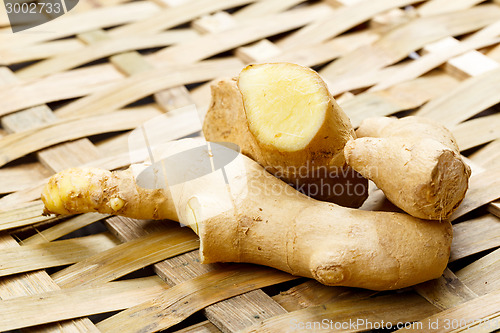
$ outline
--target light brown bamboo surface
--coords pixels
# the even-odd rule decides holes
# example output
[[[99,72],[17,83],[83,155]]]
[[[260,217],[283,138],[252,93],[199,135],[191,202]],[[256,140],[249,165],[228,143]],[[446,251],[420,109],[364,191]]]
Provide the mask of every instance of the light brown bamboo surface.
[[[22,33],[12,34],[5,11],[0,10],[0,331],[20,329],[29,332],[153,332],[158,331],[191,333],[214,332],[299,332],[299,324],[332,323],[328,328],[315,326],[308,332],[365,331],[373,324],[407,324],[406,329],[421,332],[489,332],[500,327],[500,0],[467,0],[83,0],[66,15]],[[326,287],[311,279],[297,278],[273,269],[236,264],[200,264],[197,250],[199,243],[195,234],[171,221],[136,220],[92,213],[67,217],[42,216],[41,188],[51,174],[72,166],[91,166],[114,170],[148,159],[147,150],[129,154],[129,131],[161,114],[165,116],[165,126],[149,133],[156,143],[200,134],[201,122],[197,115],[179,108],[193,104],[203,116],[210,102],[210,80],[236,75],[246,64],[267,61],[286,61],[314,67],[322,76],[356,128],[365,117],[418,115],[439,121],[451,130],[473,171],[467,196],[452,218],[454,236],[449,265],[441,278],[399,291],[379,292],[343,287]],[[362,209],[394,209],[380,190],[374,189]],[[338,325],[360,320],[365,321],[345,329]]]

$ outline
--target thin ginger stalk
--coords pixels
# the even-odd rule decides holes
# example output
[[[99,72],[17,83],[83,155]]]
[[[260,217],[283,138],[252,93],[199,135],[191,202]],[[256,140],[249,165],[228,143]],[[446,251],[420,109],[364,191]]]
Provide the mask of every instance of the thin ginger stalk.
[[[470,167],[465,163],[460,154],[459,149],[453,136],[449,130],[431,120],[419,117],[407,117],[400,119],[383,117],[365,119],[357,130],[358,139],[348,142],[345,148],[345,154],[348,164],[365,177],[373,180],[391,202],[406,212],[416,217],[427,219],[439,220],[449,218],[463,200],[468,187],[468,180],[470,176]]]
[[[191,227],[200,237],[200,254],[203,263],[224,262],[245,262],[266,265],[297,275],[313,278],[326,285],[348,286],[382,290],[401,288],[439,277],[447,265],[450,249],[452,228],[449,222],[426,221],[404,214],[389,212],[372,212],[346,208],[330,203],[315,200],[300,193],[267,172],[257,163],[239,153],[236,158],[224,167],[226,178],[222,177],[221,170],[170,187],[172,196],[166,195],[164,191],[151,193],[135,185],[133,173],[126,171],[112,174],[96,169],[72,169],[64,171],[54,176],[44,190],[42,198],[46,206],[46,211],[63,214],[81,213],[86,211],[113,212],[122,215],[140,218],[178,219],[182,223]],[[187,139],[177,142],[178,146],[187,150],[202,146],[201,142]],[[209,160],[211,152],[206,149],[199,149],[200,158],[195,160]],[[124,203],[115,211],[112,201],[116,198]]]
[[[222,79],[212,85],[212,101],[204,121],[203,131],[207,140],[233,142],[240,146],[242,153],[250,157],[259,163],[275,176],[282,179],[311,197],[349,207],[359,207],[367,197],[368,181],[346,165],[343,149],[346,143],[355,137],[354,130],[348,118],[332,97],[320,76],[311,69],[290,63],[272,63],[246,66],[236,79]]]

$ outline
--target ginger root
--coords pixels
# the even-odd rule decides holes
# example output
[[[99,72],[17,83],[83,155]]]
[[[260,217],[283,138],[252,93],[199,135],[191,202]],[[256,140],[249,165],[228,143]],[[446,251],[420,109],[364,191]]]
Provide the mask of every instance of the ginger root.
[[[164,219],[177,220],[176,210],[169,191],[162,189],[147,189],[136,185],[133,169],[141,166],[137,165],[126,170],[113,172],[96,168],[71,168],[58,173],[51,177],[42,192],[41,198],[45,205],[44,214],[56,214],[63,215],[95,212],[125,216],[133,218]]]
[[[428,119],[417,117],[407,117],[400,119],[383,117],[365,119],[356,132],[359,138],[348,142],[344,148],[347,163],[357,171],[374,182],[385,194],[390,201],[406,212],[416,217],[424,219],[440,220],[449,218],[462,201],[468,188],[468,180],[470,176],[470,168],[462,159],[457,144],[451,132],[444,127]]]
[[[192,228],[200,236],[200,251],[202,262],[245,262],[266,265],[297,275],[313,278],[326,285],[349,286],[380,290],[401,288],[439,277],[447,265],[452,237],[451,224],[447,221],[438,222],[423,220],[401,213],[364,211],[347,208],[313,199],[300,193],[267,172],[258,163],[239,153],[236,158],[224,167],[226,178],[222,177],[220,170],[172,187],[173,197],[161,190],[145,190],[135,185],[133,173],[128,171],[110,173],[96,169],[71,169],[63,171],[52,177],[43,192],[42,197],[47,212],[69,214],[95,211],[118,214],[137,218],[176,219]],[[205,144],[195,140],[184,139],[176,143],[187,150]],[[197,163],[212,156],[211,150],[198,150],[201,158],[196,158]],[[114,198],[121,200],[117,207],[113,202]]]
[[[311,69],[290,63],[271,63],[246,66],[237,79],[222,79],[212,85],[212,101],[204,121],[203,132],[207,140],[217,142],[232,142],[240,146],[241,152],[259,163],[268,171],[311,197],[349,207],[360,207],[368,195],[368,181],[346,165],[343,149],[346,143],[355,137],[354,130],[348,118],[332,97],[320,76]]]

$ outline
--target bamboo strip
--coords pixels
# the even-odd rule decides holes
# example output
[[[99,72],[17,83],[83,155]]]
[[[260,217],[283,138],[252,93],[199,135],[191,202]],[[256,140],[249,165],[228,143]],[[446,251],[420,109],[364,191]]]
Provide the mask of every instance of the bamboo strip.
[[[128,140],[130,133],[126,132],[124,133],[115,135],[109,138],[104,139],[95,143],[96,146],[101,152],[104,156],[117,155],[128,152],[129,151],[127,145]],[[171,114],[166,112],[165,116],[169,116]]]
[[[99,153],[88,139],[84,138],[73,142],[43,150],[38,152],[37,156],[41,163],[50,171],[56,172],[66,168],[74,166],[99,157]],[[42,105],[19,112],[6,116],[1,119],[2,125],[10,132],[20,132],[48,124],[56,122],[57,118],[52,111],[47,105]],[[16,82],[19,81],[15,77],[7,80]]]
[[[79,166],[87,162],[95,160],[101,157],[100,153],[88,138],[83,138],[75,141],[67,142],[52,147],[46,148],[36,154],[41,163],[54,173],[61,171],[68,168]]]
[[[149,157],[147,151],[138,151],[130,152],[126,151],[115,155],[111,155],[91,162],[81,166],[83,167],[87,166],[96,167],[109,170],[114,170],[126,167],[131,164],[144,162]],[[123,149],[125,150],[128,148],[127,143],[124,143]],[[180,138],[183,136],[178,136],[180,137],[174,139]],[[196,132],[195,130],[191,133]],[[196,126],[199,127],[199,125]]]
[[[15,276],[4,277],[0,279],[0,299],[4,300],[21,296],[46,292],[59,289],[58,287],[42,269],[41,271],[31,272]],[[20,246],[12,236],[4,232],[0,234],[0,250],[2,251],[8,249],[18,249]]]
[[[293,287],[286,291],[272,297],[277,302],[289,312],[299,310],[305,308],[341,301],[367,298],[376,295],[378,292],[363,289],[359,289],[344,287],[336,287],[326,286],[314,280],[308,280],[308,281]]]
[[[167,8],[155,15],[145,20],[138,21],[133,23],[116,28],[109,32],[110,36],[129,36],[135,34],[155,33],[172,28],[179,25],[186,23],[196,18],[209,13],[232,8],[255,2],[258,0],[201,0],[199,1],[191,1],[179,6]]]
[[[179,330],[173,333],[217,333],[221,332],[217,327],[210,322],[209,321],[205,321],[200,323],[199,323],[183,329]]]
[[[262,320],[277,315],[287,312],[261,290],[256,290],[214,304],[205,308],[204,313],[209,320],[218,327],[225,332],[236,332]],[[201,275],[221,269],[222,265],[218,264],[201,264],[199,260],[199,255],[198,251],[194,251],[179,256],[168,259],[154,265],[155,270],[157,274],[171,285],[177,285],[195,278]],[[150,223],[145,225],[142,221],[118,217],[114,217],[107,220],[108,227],[120,238],[124,241],[141,237],[153,231],[158,227],[158,223]]]
[[[405,6],[417,2],[412,0],[366,0],[336,9],[333,13],[322,19],[298,31],[284,41],[277,45],[284,49],[294,48],[294,47],[320,43],[332,38],[370,19],[372,16],[390,9]]]
[[[128,77],[139,73],[144,72],[150,71],[155,68],[149,61],[145,61],[145,57],[137,52],[133,51],[134,52],[129,52],[112,56],[109,61],[124,74]],[[156,64],[159,66],[165,66],[165,64]],[[151,59],[150,57],[147,59]]]
[[[0,298],[4,300],[17,297],[30,295],[57,290],[60,288],[53,282],[45,271],[36,271],[10,277],[7,277],[0,279]],[[57,326],[58,332],[99,332],[89,319],[85,318],[75,319],[75,320],[59,322]],[[0,235],[0,248],[5,248],[18,247],[19,245],[10,235]]]
[[[66,168],[76,166],[99,157],[99,153],[87,138],[84,138],[79,140],[72,142],[45,149],[37,153],[37,156],[40,161],[51,173],[60,171]],[[21,132],[39,127],[43,127],[48,124],[54,123],[58,120],[47,105],[40,106],[25,110],[6,116],[2,118],[2,124],[11,132]]]
[[[11,161],[28,154],[53,145],[75,139],[98,134],[132,129],[143,122],[161,114],[159,111],[153,108],[141,108],[143,109],[124,111],[118,111],[100,115],[62,120],[39,128],[9,135],[0,140],[0,166],[4,165]]]
[[[195,104],[198,110],[200,110],[203,120],[205,116],[210,104],[211,97],[210,88],[211,90],[210,85],[212,82],[207,82],[207,83],[197,87],[190,91],[190,93],[191,97]]]
[[[1,118],[1,124],[5,129],[9,133],[13,133],[35,128],[52,122],[56,121],[57,119],[50,108],[46,105],[39,105],[22,111],[17,113],[8,115]],[[16,77],[15,82],[19,82]]]
[[[137,279],[107,283],[102,285],[87,287],[78,287],[48,292],[31,296],[27,296],[0,301],[0,327],[2,331],[16,329],[95,314],[125,309],[149,301],[159,294],[167,290],[168,286],[155,276]]]
[[[119,53],[129,51],[158,47],[162,47],[181,42],[187,40],[191,40],[198,36],[193,30],[182,29],[184,30],[175,30],[153,35],[141,35],[108,39],[98,42],[90,44],[89,46],[76,49],[72,52],[68,51],[62,52],[51,58],[22,69],[16,72],[17,76],[22,79],[30,79],[44,76],[71,69],[84,64]]]
[[[335,8],[343,6],[348,6],[353,5],[363,0],[327,0],[327,3]]]
[[[281,53],[281,50],[273,43],[267,39],[263,39],[246,46],[239,47],[234,51],[235,55],[245,63],[261,62],[262,59]],[[204,17],[192,23],[193,28],[204,34],[212,33],[212,34],[233,29],[238,26],[238,22],[229,14],[226,12],[218,12],[213,15]],[[267,13],[261,13],[259,14],[250,18],[254,18],[270,15]]]
[[[161,294],[158,298],[121,312],[97,324],[100,331],[105,332],[121,332],[125,329],[129,332],[155,332],[173,326],[197,311],[219,301],[259,288],[295,279],[295,277],[285,273],[271,269],[258,266],[232,265],[227,268],[202,275],[173,287]]]
[[[109,231],[111,232],[119,239],[123,242],[128,242],[154,234],[163,232],[164,233],[168,233],[175,225],[166,221],[148,220],[142,220],[134,219],[118,216],[113,216],[105,220],[105,223]]]
[[[79,7],[73,8],[78,12],[89,10],[97,7],[102,6],[104,7],[117,5],[118,4],[127,3],[131,0],[101,0],[98,2],[99,6],[98,6],[94,3],[90,1],[84,1],[83,4],[87,4],[86,6],[82,6],[82,8]]]
[[[372,43],[379,38],[379,34],[370,30],[342,35],[329,41],[295,49],[287,51],[266,60],[278,62],[287,62],[298,63],[304,66],[314,66],[325,63],[352,51],[361,46]]]
[[[0,14],[0,27],[6,27],[10,26],[10,22],[7,13],[7,11],[1,11]],[[4,7],[4,0],[0,0],[0,5],[3,9]]]
[[[472,40],[460,43],[451,47],[449,47],[439,52],[431,52],[413,61],[403,68],[396,71],[390,76],[381,80],[373,87],[369,91],[383,90],[395,84],[414,79],[441,65],[452,58],[475,49],[497,44],[500,40],[499,38],[486,38],[482,40]],[[382,74],[388,69],[383,69],[375,73]],[[497,25],[500,32],[500,24]]]
[[[109,140],[98,148],[101,156],[106,156],[81,165],[83,167],[96,167],[111,170],[122,168],[134,163],[141,163],[149,157],[147,150],[137,151],[129,151],[128,143],[129,133],[125,133]],[[186,110],[176,110],[163,115],[162,121],[163,125],[168,123],[168,130],[166,133],[164,127],[149,128],[148,135],[151,142],[158,144],[177,139],[193,134],[201,129],[200,122],[192,120],[199,117]],[[0,209],[5,206],[21,203],[25,199],[34,200],[41,190],[39,186],[35,189],[30,189],[37,193],[35,197],[31,197],[25,193],[12,193],[13,198],[4,198],[0,199]],[[40,184],[45,184],[48,179],[43,179]]]
[[[460,84],[459,86],[445,94],[433,100],[420,109],[416,114],[420,116],[424,116],[435,120],[447,126],[454,126],[480,112],[500,102],[500,68],[486,72],[487,73],[468,79]]]
[[[360,331],[369,330],[371,324],[384,322],[395,327],[397,323],[417,320],[435,313],[439,310],[419,296],[411,293],[392,295],[359,300],[352,300],[337,302],[306,308],[283,315],[274,317],[264,321],[260,324],[243,331],[244,333],[257,332],[262,333],[271,332],[275,333],[280,332],[287,332],[294,331],[299,329],[316,331],[325,330],[329,332],[348,331]],[[327,326],[320,326],[326,322]],[[307,322],[311,325],[308,329]],[[355,323],[353,327],[352,322]]]
[[[328,80],[328,85],[330,90],[333,95],[337,95],[345,92],[354,91],[354,90],[374,86],[376,87],[378,83],[392,80],[392,77],[398,77],[400,71],[403,71],[413,63],[404,63],[395,65],[381,69],[355,75],[340,75]],[[373,87],[367,90],[368,92],[374,92],[381,89],[373,89]],[[409,80],[400,80],[400,82],[395,82],[394,85],[404,82]],[[385,89],[389,88],[393,85],[387,85]],[[413,79],[417,79],[418,75]]]
[[[456,0],[451,2],[446,0],[432,0],[426,2],[420,6],[417,10],[420,16],[428,16],[446,13],[465,9],[469,8],[484,1],[485,0]]]
[[[354,127],[358,127],[362,120],[369,117],[380,116],[386,116],[401,111],[415,108],[457,86],[457,81],[448,75],[437,72],[419,78],[415,80],[399,84],[383,91],[359,94],[343,103],[341,106],[350,118]]]
[[[471,170],[471,175],[475,175],[480,173],[486,170],[486,169],[479,165],[474,162],[467,157],[466,157],[462,155],[462,157],[466,163],[470,166]]]
[[[51,173],[39,163],[25,163],[17,166],[1,168],[0,171],[0,194],[5,194],[29,188],[35,183],[39,182],[47,178]]]
[[[205,15],[198,19],[191,22],[191,27],[201,35],[219,32],[229,30],[237,25],[236,21],[232,16],[232,15],[225,11],[219,11],[213,14]]]
[[[468,191],[463,201],[456,211],[452,215],[450,219],[452,221],[481,206],[499,198],[500,198],[500,168],[491,170],[487,170],[470,178]]]
[[[421,104],[426,102],[425,97],[426,96],[422,97],[421,92],[426,90],[424,89],[434,89],[431,87],[424,88],[423,85],[420,90],[412,91],[409,89],[406,90],[404,89],[399,90],[395,89],[389,91],[385,91],[377,97],[380,97],[380,100],[375,99],[372,94],[366,94],[366,100],[371,102],[376,101],[380,101],[380,104],[375,103],[375,105],[370,105],[370,107],[374,107],[382,111],[385,106],[389,105],[393,108],[391,110],[387,109],[382,112],[393,112],[394,109],[398,110],[402,110],[409,106],[413,104],[413,105],[418,104],[419,107]],[[116,159],[107,158],[105,162],[104,159],[99,159],[100,163],[106,163],[111,166],[120,164],[124,165],[126,162],[125,155],[120,156]],[[226,312],[220,311],[219,316],[224,316],[232,318],[234,311],[235,317],[233,318],[238,318],[236,314],[237,310],[233,310],[235,309],[239,309],[239,307],[234,305],[234,309]],[[183,267],[177,267],[168,273],[179,275],[184,274],[182,268]],[[480,244],[470,244],[470,247],[467,249],[472,253],[481,248]],[[492,231],[487,238],[488,242],[491,241],[490,245],[487,246],[493,247],[494,241],[494,234]],[[325,54],[321,56],[316,56],[318,57],[310,59],[318,59],[314,61],[323,59],[327,59],[324,61],[328,61],[326,52],[326,47],[325,50]],[[446,80],[442,79],[444,81],[449,80],[450,84],[449,85],[450,87],[455,85],[457,83],[451,78],[447,78]],[[465,136],[470,135],[468,134],[473,132],[469,129],[462,127],[468,130],[464,130]],[[483,141],[489,138],[489,136],[485,136],[480,140],[476,142]],[[4,201],[0,198],[0,204],[4,206],[7,201]],[[155,265],[155,267],[164,267],[164,263],[160,263],[162,264]],[[10,200],[14,200],[15,196],[10,196],[6,199]],[[288,51],[288,50],[281,54],[287,55],[292,51]],[[182,260],[175,261],[175,262],[181,265]],[[21,199],[21,196],[21,195],[16,193],[17,198]],[[216,324],[220,327],[225,327],[224,324],[220,324]],[[445,90],[447,88],[440,87],[436,87],[436,88]],[[433,94],[430,93],[423,93],[429,96]],[[493,206],[490,204],[488,209],[492,209]],[[412,94],[418,95],[415,99]],[[466,141],[473,142],[469,140],[471,139],[466,138]],[[313,45],[319,47],[324,45]],[[106,64],[105,68],[110,68]],[[207,97],[203,97],[199,99],[201,100]],[[246,318],[246,313],[242,316]],[[273,47],[275,47],[268,44],[267,46]],[[210,318],[215,322],[216,319]],[[406,95],[402,95],[401,93],[406,93]],[[193,256],[193,263],[194,259],[197,257]],[[206,311],[208,317],[209,311]],[[104,70],[111,72],[109,69]],[[360,110],[361,109],[353,108],[356,110]],[[262,45],[266,46],[266,45],[263,42]],[[255,47],[252,51],[256,51]],[[174,263],[173,259],[172,261],[167,261]],[[156,61],[155,65],[159,64]],[[472,223],[469,227],[472,228]],[[242,321],[247,319],[242,318]],[[26,194],[28,192],[22,191]],[[21,200],[16,203],[22,202]],[[312,45],[310,49],[313,49]],[[121,67],[120,70],[124,70]],[[439,70],[435,73],[440,72]],[[191,267],[190,265],[186,267]],[[115,62],[115,59],[112,60]],[[263,4],[266,2],[262,2]],[[119,79],[116,81],[120,81]],[[459,226],[459,224],[455,226]],[[493,272],[490,274],[494,274]]]
[[[173,111],[186,106],[193,105],[194,103],[188,90],[185,86],[179,86],[171,88],[155,93],[154,96],[155,102],[164,110],[167,112]]]
[[[153,66],[148,62],[136,51],[132,51],[127,53],[113,56],[110,58],[110,62],[126,75],[130,76],[142,71],[152,70]],[[91,45],[91,47],[96,44],[109,42],[110,38],[106,32],[102,30],[98,30],[78,35],[78,38]],[[189,102],[189,95],[186,88],[170,88],[169,92],[181,92],[186,98],[186,102]],[[170,109],[161,103],[161,94],[163,94],[167,91],[165,91],[154,94],[155,100],[159,106],[167,111]]]
[[[161,61],[177,63],[184,63],[195,62],[234,48],[246,44],[271,36],[301,27],[325,15],[325,10],[330,9],[325,5],[316,5],[297,9],[282,13],[249,20],[239,24],[235,28],[211,34],[208,34],[196,39],[179,44],[173,46],[157,52],[151,57],[157,61]]]
[[[31,106],[60,99],[78,97],[89,93],[96,90],[105,89],[110,82],[122,77],[120,73],[110,65],[99,65],[60,74],[49,77],[45,80],[37,81],[33,83],[28,83],[21,91],[19,87],[12,87],[4,91],[4,95],[0,90],[0,96],[5,102],[0,105],[0,115],[8,113],[22,108]],[[162,63],[148,57],[149,60],[158,65],[163,65]],[[30,96],[29,100],[25,96]]]
[[[6,230],[18,227],[37,223],[38,222],[56,220],[58,217],[48,216],[42,216],[43,207],[43,203],[40,201],[37,202],[29,203],[23,207],[13,209],[9,211],[0,212],[0,230]]]
[[[441,277],[437,279],[425,282],[421,284],[414,286],[414,288],[418,293],[432,304],[441,310],[444,310],[461,304],[478,297],[478,296],[456,277],[454,273],[447,268]]]
[[[482,5],[466,10],[429,17],[415,19],[400,27],[390,31],[370,46],[362,47],[327,65],[320,73],[329,79],[339,75],[355,75],[363,72],[375,70],[390,65],[407,57],[410,53],[419,49],[429,43],[448,36],[459,35],[473,31],[495,22],[500,18],[500,7],[493,5]]]
[[[26,239],[21,242],[22,245],[26,245],[41,244],[55,240],[72,232],[94,223],[103,219],[109,216],[104,214],[94,213],[88,213],[73,217],[61,222],[54,226],[40,232],[39,233],[38,229],[36,234]]]
[[[416,9],[411,5],[404,8],[405,9],[395,8],[380,14],[373,16],[369,23],[370,28],[377,28],[401,25],[406,23],[418,16]]]
[[[99,254],[114,247],[117,243],[109,233],[101,233],[88,236],[39,244],[27,245],[10,249],[4,249],[0,251],[0,262],[2,262],[0,269],[0,276],[3,276],[25,272],[71,264]]]
[[[453,241],[451,251],[450,262],[460,259],[473,254],[500,246],[500,219],[490,214],[486,214],[486,215],[463,222],[460,223],[453,226]]]
[[[190,135],[201,130],[201,124],[198,120],[199,114],[192,109],[173,110],[162,116],[161,122],[162,126],[152,126],[148,128],[148,136],[151,146],[159,145],[164,143]],[[103,167],[107,169],[115,169],[119,167],[126,166],[127,164],[140,162],[148,158],[147,150],[130,152],[128,145],[129,133],[124,134],[110,139],[106,142],[98,145],[98,148],[105,157],[105,158],[93,161],[86,165],[93,166]],[[169,131],[164,131],[166,126]],[[133,157],[135,160],[131,160]]]
[[[75,39],[69,39],[67,40],[62,40],[47,42],[41,44],[29,45],[24,47],[4,49],[0,49],[0,65],[9,65],[48,58],[63,53],[71,51],[75,51],[83,48],[83,44]]]
[[[498,62],[500,62],[500,45],[496,45],[498,46],[493,47],[486,53],[488,57],[493,59]]]
[[[236,56],[246,62],[261,62],[282,52],[277,47],[266,38],[248,46],[240,47],[235,50]],[[208,16],[193,22],[192,26],[203,33],[210,33],[214,34],[233,29],[238,27],[237,21],[230,15],[225,12],[219,12],[211,16]],[[244,8],[244,19],[257,18],[264,16],[268,17],[272,13],[278,13],[285,7],[292,5],[293,1],[289,2],[279,2],[274,0],[265,2],[253,4]],[[191,96],[196,101],[193,94],[190,96],[186,94],[185,89],[181,90],[181,96],[177,96],[176,90],[167,92],[158,93],[154,96],[159,104],[164,104],[167,110],[175,106],[179,103],[186,103],[187,100],[191,101]],[[208,84],[204,84],[199,91],[206,91],[203,103],[195,102],[203,112],[208,109],[208,103],[210,96]],[[168,105],[161,100],[171,100],[173,94],[176,99]],[[272,8],[270,12],[264,10]]]
[[[460,80],[464,80],[472,76],[477,76],[498,67],[500,63],[478,51],[473,50],[451,59],[443,66],[443,69]],[[442,52],[449,48],[454,48],[461,44],[460,41],[452,37],[448,37],[437,42],[429,44],[423,48],[422,53],[430,51],[431,52]],[[469,37],[462,40],[462,43],[468,43],[473,42],[476,40],[484,39],[484,37],[491,33],[498,35],[494,30],[497,30],[500,25],[500,21],[481,30]]]
[[[47,180],[42,180],[26,190],[22,190],[6,195],[0,199],[0,212],[6,212],[20,208],[31,204],[35,201],[39,199],[41,191]],[[41,210],[39,213],[41,214]]]
[[[208,320],[221,330],[225,332],[238,332],[243,327],[248,327],[256,322],[287,312],[284,309],[261,289],[257,289],[222,301],[206,307],[203,311]]]
[[[500,201],[497,200],[496,202],[493,202],[488,205],[488,211],[492,214],[500,218]]]
[[[57,115],[64,117],[78,114],[79,116],[96,114],[110,112],[125,106],[130,103],[147,96],[155,92],[180,85],[205,81],[210,80],[219,76],[231,76],[237,73],[241,68],[241,61],[233,59],[225,59],[206,61],[191,65],[176,66],[174,67],[170,66],[142,72],[125,79],[109,88],[81,99],[61,108],[57,111]]]
[[[53,274],[52,277],[57,284],[62,287],[67,288],[83,285],[93,285],[114,280],[136,270],[173,256],[198,248],[199,242],[196,236],[187,228],[172,228],[167,232],[162,232],[154,234],[128,242],[124,243],[113,248],[90,257],[74,265]]]
[[[79,164],[69,160],[74,159],[75,154],[71,154],[71,148],[77,143],[67,144],[57,148],[44,152],[46,156],[42,156],[42,153],[40,153],[40,158],[46,162],[47,164],[49,160],[52,165],[54,162],[58,162],[60,166],[66,166],[64,167],[70,166],[73,164]],[[78,156],[78,153],[84,153],[84,147],[78,147],[76,150],[76,156]],[[52,331],[55,327],[47,326],[43,331]],[[85,158],[80,161],[85,162],[85,159],[92,158],[91,154],[85,154]],[[87,146],[93,147],[89,141],[85,138],[85,142],[88,142]],[[58,168],[53,167],[54,170]],[[81,143],[84,140],[80,140]],[[67,153],[67,156],[63,156]]]
[[[500,140],[497,139],[489,144],[483,148],[473,153],[469,157],[470,159],[484,168],[489,169],[500,167]]]
[[[469,326],[464,324],[461,328],[459,323],[454,328],[454,325],[446,325],[447,321],[451,323],[455,321],[458,323],[472,321],[473,326],[477,325],[481,320],[497,318],[500,316],[500,310],[498,306],[500,302],[500,290],[498,290],[481,297],[476,298],[465,303],[459,305],[431,316],[414,324],[409,328],[399,330],[396,332],[421,332],[423,328],[427,332],[449,332],[456,331],[458,327],[460,330],[465,329]],[[498,329],[498,325],[497,327],[491,327],[494,329]]]
[[[237,48],[235,51],[236,56],[241,59],[246,63],[250,63],[268,61],[275,61],[274,57],[280,54],[281,50],[274,44],[267,39],[263,39],[250,45]],[[192,26],[203,32],[209,32],[213,33],[225,31],[238,27],[238,22],[233,18],[236,16],[241,19],[241,16],[234,15],[232,16],[224,12],[219,12],[211,16],[193,22]],[[252,4],[237,12],[236,14],[243,12],[244,19],[257,18],[264,16],[268,16],[273,13],[279,13],[285,8],[294,4],[295,0],[287,2],[272,1],[270,1]],[[204,112],[208,109],[208,104],[210,97],[208,83],[197,90],[200,92],[206,92],[202,102],[196,102],[199,108]]]
[[[32,128],[41,123],[47,122],[55,118],[48,107],[44,106],[38,106],[24,111],[18,115],[13,115],[1,118],[1,124],[7,132],[12,133],[20,130],[23,128]],[[42,181],[40,178],[34,179],[33,177],[38,174],[37,171],[40,172],[39,177],[45,178],[50,174],[49,170],[38,163],[36,164],[31,164],[31,168],[27,171],[30,176],[20,177],[24,180],[31,180],[30,185]],[[12,83],[19,82],[14,74],[14,73],[7,68],[0,67],[0,86],[6,86]],[[13,177],[11,180],[16,180],[16,186],[23,186],[23,181]],[[8,185],[10,180],[5,180],[3,183]],[[7,173],[6,176],[14,176],[14,175]],[[0,172],[4,172],[8,169],[2,169]],[[16,207],[8,207],[11,209]],[[18,169],[20,166],[13,169]]]
[[[157,92],[153,96],[155,101],[161,108],[167,112],[186,106],[193,104],[191,97],[187,88],[183,85],[171,88]],[[192,0],[185,0],[165,2],[166,6],[172,8],[186,3]],[[140,54],[137,54],[137,59],[141,61],[141,63],[147,64],[147,61],[144,60]],[[200,36],[193,28],[191,31],[198,37]],[[115,65],[117,65],[116,60],[117,56],[112,60]],[[191,28],[193,27],[194,21],[191,24]],[[133,73],[129,73],[129,75],[133,75]],[[125,55],[121,55],[122,58]]]
[[[111,65],[97,65],[91,67],[74,70],[66,73],[57,74],[43,79],[25,82],[11,84],[0,89],[0,99],[2,102],[0,105],[0,116],[26,108],[54,101],[84,96],[92,93],[110,88],[115,83],[121,80],[124,76]]]
[[[500,112],[492,115],[473,119],[458,125],[451,130],[453,134],[461,151],[462,151],[487,143],[500,138]],[[481,131],[476,130],[480,127]]]
[[[40,26],[32,28],[29,34],[12,34],[10,31],[6,32],[11,28],[0,29],[0,49],[5,48],[9,48],[20,47],[55,39],[71,36],[81,32],[120,25],[125,23],[148,19],[159,12],[158,6],[149,1],[135,1],[129,3],[95,9],[88,11],[72,15],[64,15],[55,20],[50,21]]]
[[[305,0],[289,0],[285,1],[279,0],[270,0],[264,1],[256,2],[245,7],[230,15],[234,18],[239,20],[258,17],[263,15],[267,15],[279,13],[289,9],[301,3],[305,2]]]
[[[0,294],[2,298],[19,296],[20,295],[27,295],[44,291],[57,290],[59,288],[50,278],[46,272],[42,271],[35,271],[12,277],[4,278],[0,284]],[[9,126],[11,131],[18,131],[22,123],[24,126],[28,125],[32,127],[37,123],[45,121],[45,118],[34,118],[37,120],[28,119],[24,119],[26,114],[42,115],[47,116],[49,120],[52,113],[42,112],[50,109],[41,107],[25,111],[21,114],[16,117],[10,117],[7,119],[2,119],[2,126]],[[49,333],[54,331],[61,332],[93,332],[98,331],[89,319],[85,318],[81,318],[75,320],[60,322],[55,329],[50,325],[45,327],[43,331]],[[9,69],[5,68],[0,68],[1,72],[1,80],[6,83],[15,82],[17,79]],[[6,239],[7,244],[17,245],[16,241],[11,243]],[[39,197],[39,191],[37,191],[36,197]]]
[[[39,154],[40,159],[51,166],[53,170],[57,171],[61,169],[79,164],[87,159],[91,159],[94,155],[92,150],[86,148],[92,148],[90,141],[85,139],[53,148]],[[28,128],[31,128],[42,123],[46,123],[54,120],[55,118],[49,108],[45,106],[31,109],[6,117],[2,118],[2,124],[7,127],[10,131],[17,131]],[[3,76],[8,80],[15,81],[16,79],[7,69]],[[34,211],[34,217],[38,218],[40,213]],[[36,191],[34,196],[39,197],[40,191]]]
[[[487,295],[487,294],[500,289],[500,279],[497,272],[500,270],[500,249],[498,249],[493,252],[475,261],[464,268],[463,268],[456,273],[457,277],[470,288],[479,295]]]

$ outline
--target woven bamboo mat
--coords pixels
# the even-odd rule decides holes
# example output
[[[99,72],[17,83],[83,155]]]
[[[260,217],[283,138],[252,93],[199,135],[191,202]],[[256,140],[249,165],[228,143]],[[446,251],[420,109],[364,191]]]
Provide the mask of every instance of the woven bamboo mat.
[[[500,328],[500,201],[500,153],[500,1],[462,0],[326,0],[320,1],[286,0],[81,0],[71,12],[44,25],[13,35],[3,8],[0,17],[0,331],[20,330],[32,332],[155,332],[269,332],[308,331],[361,331],[383,327],[399,328],[402,322],[415,331],[457,332],[469,328],[471,332],[489,332]],[[440,121],[451,129],[473,170],[468,196],[453,217],[454,238],[449,266],[442,278],[399,291],[379,293],[359,289],[325,286],[308,279],[294,277],[269,268],[235,264],[201,265],[198,259],[198,240],[192,231],[164,221],[146,221],[92,214],[61,218],[41,216],[40,189],[49,176],[70,166],[89,165],[115,170],[131,164],[127,146],[128,132],[143,122],[166,113],[169,125],[160,135],[172,140],[199,132],[201,124],[176,109],[194,103],[200,111],[206,110],[209,102],[209,81],[219,77],[236,75],[246,63],[265,61],[289,61],[317,68],[356,127],[366,117],[377,115],[420,115]],[[385,203],[383,193],[375,190],[363,208],[377,210]]]

